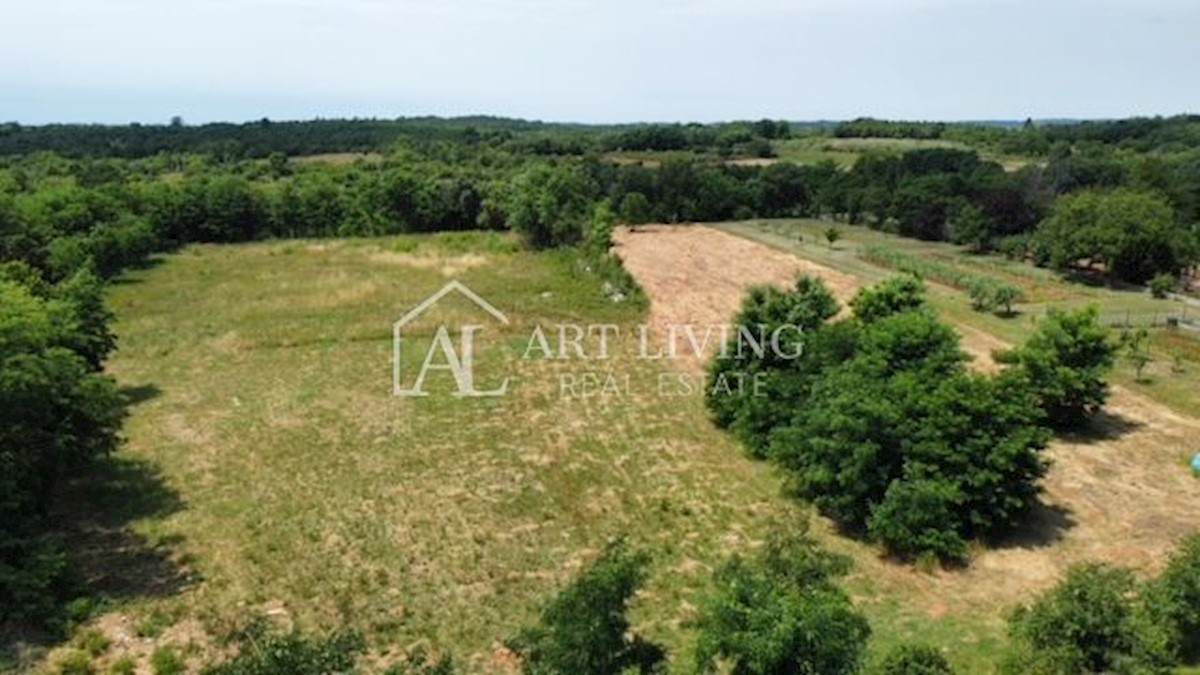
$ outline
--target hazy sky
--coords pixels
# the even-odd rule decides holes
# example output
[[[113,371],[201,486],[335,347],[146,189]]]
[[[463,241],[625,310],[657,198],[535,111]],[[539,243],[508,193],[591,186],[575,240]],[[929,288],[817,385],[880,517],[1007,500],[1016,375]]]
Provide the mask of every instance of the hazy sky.
[[[865,116],[914,119],[1020,119],[1032,117],[1103,117],[1200,112],[1200,1],[1188,0],[0,0],[0,121],[165,122],[175,114],[189,121],[310,118],[314,117],[490,114],[559,121],[717,120],[738,118],[837,119]]]

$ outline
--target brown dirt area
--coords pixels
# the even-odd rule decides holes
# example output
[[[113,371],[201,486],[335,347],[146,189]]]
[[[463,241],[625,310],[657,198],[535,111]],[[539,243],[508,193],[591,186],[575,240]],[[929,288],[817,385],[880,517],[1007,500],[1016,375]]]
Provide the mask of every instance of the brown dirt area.
[[[1047,451],[1053,465],[1045,481],[1044,507],[1025,534],[1002,547],[978,551],[967,570],[927,573],[883,560],[867,546],[831,536],[831,547],[854,552],[858,563],[855,576],[870,580],[869,585],[901,593],[930,615],[960,614],[1002,609],[1055,582],[1072,563],[1099,561],[1155,570],[1180,538],[1200,527],[1200,483],[1189,474],[1186,464],[1200,438],[1200,422],[1117,386],[1097,427],[1100,432],[1087,439],[1056,440]],[[841,301],[847,300],[863,283],[856,277],[711,228],[692,226],[645,226],[616,233],[616,251],[651,300],[650,319],[655,326],[689,323],[699,325],[727,323],[739,306],[746,288],[755,284],[789,285],[800,272],[822,277]],[[989,354],[1007,344],[982,330],[959,326],[964,348],[975,357],[979,370],[995,369]],[[695,369],[701,364],[683,362],[680,367]]]

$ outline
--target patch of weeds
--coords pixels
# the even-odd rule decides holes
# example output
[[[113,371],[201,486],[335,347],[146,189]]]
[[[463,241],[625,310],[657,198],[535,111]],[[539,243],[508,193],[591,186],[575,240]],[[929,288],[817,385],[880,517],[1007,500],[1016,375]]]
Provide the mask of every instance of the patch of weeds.
[[[93,675],[95,670],[92,664],[92,658],[86,652],[79,650],[70,650],[59,657],[56,661],[56,672],[60,675]]]
[[[158,638],[163,632],[174,624],[174,620],[170,615],[158,610],[154,610],[145,618],[139,624],[136,632],[139,637],[150,638]]]
[[[101,632],[97,630],[91,629],[83,632],[76,638],[75,642],[77,647],[93,657],[97,657],[107,652],[111,644],[111,640]]]
[[[111,664],[109,671],[110,675],[134,675],[136,672],[136,661],[131,657],[127,655],[119,658]]]
[[[151,656],[150,661],[151,668],[154,675],[181,675],[187,671],[187,666],[184,660],[175,649],[169,646],[162,646],[155,650]]]

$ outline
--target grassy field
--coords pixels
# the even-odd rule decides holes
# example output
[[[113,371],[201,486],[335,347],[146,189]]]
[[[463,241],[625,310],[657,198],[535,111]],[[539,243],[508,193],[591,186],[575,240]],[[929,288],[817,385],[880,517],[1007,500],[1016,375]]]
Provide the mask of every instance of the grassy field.
[[[732,553],[753,547],[774,518],[809,518],[824,543],[858,561],[845,584],[874,627],[872,653],[914,638],[944,648],[961,672],[988,672],[1006,647],[1004,618],[1019,598],[978,590],[983,597],[947,608],[944,583],[970,583],[881,561],[875,548],[834,535],[823,521],[781,495],[781,480],[767,465],[746,459],[736,441],[711,426],[699,394],[659,389],[659,378],[679,372],[666,362],[635,359],[633,332],[647,317],[641,308],[608,300],[571,255],[523,253],[512,239],[490,233],[346,241],[274,242],[235,246],[192,246],[122,280],[111,293],[121,345],[109,368],[135,401],[119,461],[152,468],[175,507],[141,512],[127,529],[190,581],[172,592],[127,596],[91,624],[115,639],[100,667],[127,652],[142,660],[161,644],[175,645],[194,665],[219,650],[214,640],[257,613],[313,631],[349,625],[366,633],[378,665],[418,642],[451,649],[468,672],[507,672],[499,647],[611,537],[622,535],[655,554],[650,579],[634,607],[636,627],[671,650],[673,672],[690,672],[693,633],[688,626],[713,569]],[[477,355],[476,376],[483,388],[511,376],[510,394],[497,399],[393,398],[390,367],[392,323],[452,278],[458,278],[509,316],[509,326],[492,326]],[[522,359],[532,328],[572,322],[617,325],[622,330],[608,361]],[[823,223],[801,222],[804,254],[874,280],[889,273],[856,260],[853,250],[883,235],[854,229],[834,250],[815,242]],[[407,329],[406,339],[432,336],[437,322],[479,318],[477,308],[456,297]],[[563,391],[563,379],[611,372],[621,380],[617,390]],[[781,224],[728,225],[749,237],[795,241]],[[937,301],[949,307],[961,300],[939,289]],[[422,354],[406,352],[405,367],[417,366]]]
[[[927,148],[945,148],[969,150],[970,146],[955,141],[932,139],[883,138],[840,138],[809,135],[774,142],[773,147],[780,160],[806,164],[815,164],[829,160],[844,168],[852,166],[861,155],[871,152],[898,153]],[[983,158],[998,162],[1008,170],[1016,170],[1029,163],[1028,158],[1000,156],[982,151]]]
[[[182,508],[136,521],[133,529],[150,544],[163,549],[197,581],[188,591],[162,598],[127,600],[100,624],[190,626],[161,632],[199,658],[209,641],[257,611],[316,630],[348,625],[365,631],[380,654],[423,641],[451,648],[472,673],[499,670],[494,651],[608,539],[623,534],[656,554],[652,577],[637,606],[637,624],[686,662],[690,633],[682,629],[713,566],[758,538],[768,518],[788,507],[767,467],[744,460],[734,442],[708,425],[700,396],[658,396],[654,388],[665,364],[632,359],[632,340],[619,340],[612,361],[595,365],[519,359],[530,327],[582,320],[633,329],[643,311],[609,301],[571,257],[517,252],[512,241],[493,234],[342,242],[302,242],[192,247],[126,279],[111,295],[121,343],[110,370],[131,391],[147,392],[131,413],[121,457],[156,465]],[[497,399],[400,399],[391,397],[391,323],[454,276],[510,315],[494,347],[477,356],[477,379],[485,385],[511,374],[511,395]],[[604,396],[561,398],[559,375],[609,369],[630,376],[630,390]],[[466,319],[473,308],[460,299],[438,307],[438,320]],[[418,323],[415,330],[428,336],[434,326]]]
[[[832,247],[826,243],[824,233],[833,223],[815,220],[774,220],[719,224],[719,228],[799,255],[874,283],[895,273],[891,270],[866,261],[859,256],[863,248],[881,245],[916,257],[954,266],[973,273],[991,276],[1021,287],[1028,299],[1011,318],[973,311],[964,292],[935,284],[931,295],[942,314],[957,323],[976,328],[1010,343],[1021,343],[1049,308],[1073,308],[1097,305],[1105,322],[1120,325],[1128,315],[1135,322],[1154,322],[1161,326],[1168,315],[1200,318],[1200,308],[1177,301],[1156,299],[1140,289],[1126,290],[1068,282],[1054,272],[997,256],[968,254],[959,246],[894,236],[865,227],[836,224],[843,237]],[[1143,380],[1136,380],[1133,366],[1119,362],[1114,381],[1191,416],[1200,416],[1200,399],[1195,393],[1200,387],[1200,334],[1189,331],[1152,330],[1151,341],[1155,361],[1146,368]]]

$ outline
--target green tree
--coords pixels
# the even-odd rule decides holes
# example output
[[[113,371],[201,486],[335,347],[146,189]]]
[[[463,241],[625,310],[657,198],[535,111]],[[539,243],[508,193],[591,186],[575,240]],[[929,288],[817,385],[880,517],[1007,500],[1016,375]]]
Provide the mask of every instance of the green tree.
[[[1137,585],[1130,570],[1088,563],[1069,570],[1065,579],[1030,605],[1020,607],[1009,620],[1010,631],[1018,649],[1009,666],[1014,672],[1033,672],[1062,674],[1116,672],[1160,672],[1171,658],[1148,642],[1144,626],[1139,625],[1132,598]]]
[[[847,596],[832,581],[846,571],[848,564],[844,559],[822,552],[804,528],[774,533],[764,551],[750,560],[735,556],[714,574],[714,590],[702,603],[698,625],[700,635],[696,651],[699,670],[712,673],[719,661],[727,662],[738,675],[836,674],[857,672],[871,630],[865,618],[855,611]]]
[[[888,652],[883,659],[877,671],[879,675],[954,675],[954,671],[945,657],[940,651],[930,646],[919,644],[901,644]]]
[[[902,312],[919,309],[923,311],[929,310],[925,295],[925,287],[919,279],[912,275],[904,275],[890,278],[872,287],[861,290],[850,303],[857,318],[866,324]]]
[[[103,282],[88,269],[83,269],[51,289],[51,296],[64,302],[55,305],[57,319],[65,329],[65,345],[85,359],[89,366],[96,371],[101,370],[103,364],[116,345],[116,338],[110,327],[114,315],[105,304]]]
[[[1152,622],[1166,632],[1168,649],[1178,660],[1190,664],[1200,663],[1200,534],[1194,534],[1184,540],[1169,560],[1163,572],[1149,583],[1143,592],[1143,605]]]
[[[950,239],[954,243],[966,245],[973,251],[982,253],[992,249],[994,235],[991,228],[991,224],[983,210],[978,205],[970,203],[964,203],[954,211],[949,223]]]
[[[1052,310],[1021,347],[996,355],[998,361],[1009,365],[1015,375],[1025,378],[1053,426],[1057,428],[1075,428],[1084,424],[1100,409],[1108,395],[1107,377],[1114,364],[1116,349],[1107,329],[1100,325],[1096,307],[1071,312]]]
[[[1150,352],[1148,343],[1149,333],[1144,327],[1136,330],[1126,330],[1121,334],[1120,342],[1124,357],[1135,367],[1135,378],[1138,382],[1143,381],[1143,373],[1146,366],[1154,360]]]
[[[581,241],[584,235],[584,225],[591,213],[593,190],[584,174],[573,166],[555,166],[535,164],[514,177],[506,205],[509,226],[534,248],[541,249],[572,245]]]
[[[598,558],[546,606],[537,625],[524,629],[507,644],[521,657],[524,672],[536,675],[558,675],[564,673],[589,673],[597,675],[616,675],[634,667],[644,673],[656,672],[665,660],[665,653],[661,647],[630,634],[630,625],[627,616],[629,602],[644,580],[648,556],[629,550],[622,540],[608,545]]]
[[[993,289],[992,298],[996,305],[1001,308],[1003,316],[1012,316],[1014,313],[1013,304],[1024,301],[1024,294],[1018,287],[1004,283],[1000,283]]]
[[[822,281],[815,277],[801,276],[790,292],[764,286],[751,289],[733,323],[734,327],[745,327],[753,336],[779,335],[778,352],[768,344],[760,356],[747,346],[740,334],[731,334],[723,350],[709,364],[706,385],[706,402],[717,425],[731,429],[745,441],[752,455],[765,457],[768,434],[773,427],[790,418],[792,408],[799,404],[812,377],[833,358],[826,350],[813,345],[824,324],[839,311],[839,304]],[[750,383],[761,376],[767,392],[755,392]]]
[[[984,312],[993,310],[997,305],[997,300],[996,296],[997,284],[987,279],[979,278],[966,285],[966,289],[971,302],[972,309],[976,311]]]
[[[1035,240],[1049,251],[1051,264],[1060,269],[1076,266],[1080,261],[1100,263],[1112,277],[1141,284],[1159,273],[1175,274],[1196,262],[1194,234],[1179,224],[1171,204],[1158,194],[1125,189],[1108,191],[1085,191],[1061,197],[1056,203],[1052,215],[1039,225]]]
[[[640,192],[631,192],[622,197],[620,208],[621,219],[627,224],[634,225],[646,223],[652,221],[652,207],[646,195]]]
[[[72,592],[68,561],[53,541],[45,537],[47,512],[56,487],[66,480],[80,475],[95,458],[115,450],[118,440],[117,433],[124,414],[122,400],[112,380],[94,371],[92,365],[71,347],[81,342],[74,326],[60,318],[71,311],[59,301],[37,298],[24,286],[8,281],[0,281],[0,468],[0,557],[0,618],[54,623],[60,606]]]
[[[824,235],[826,241],[829,248],[832,249],[836,242],[840,240],[842,236],[840,228],[832,226],[825,230]]]

